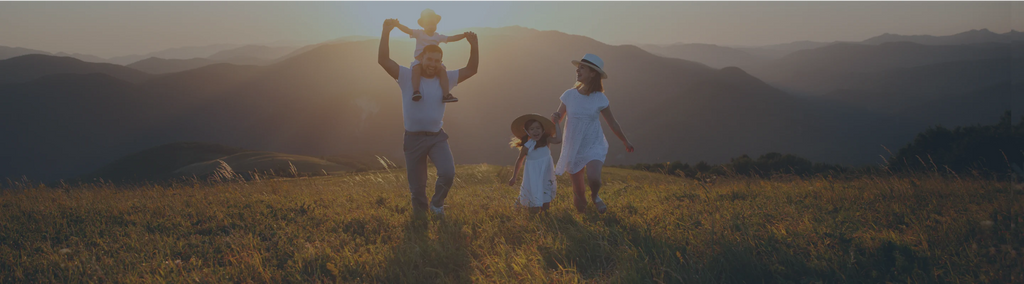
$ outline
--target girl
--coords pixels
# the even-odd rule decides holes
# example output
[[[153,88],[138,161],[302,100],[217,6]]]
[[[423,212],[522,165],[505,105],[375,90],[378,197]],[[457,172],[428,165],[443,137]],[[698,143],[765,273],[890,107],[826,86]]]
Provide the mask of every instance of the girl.
[[[513,187],[521,167],[524,167],[523,181],[521,186],[518,205],[529,207],[532,214],[549,209],[551,200],[555,197],[556,185],[553,162],[548,145],[561,143],[561,139],[557,133],[557,126],[548,119],[537,114],[528,114],[519,117],[512,123],[511,130],[515,136],[510,144],[514,148],[520,148],[520,153],[515,165],[512,178],[507,183]]]
[[[564,128],[565,143],[562,147],[558,163],[554,172],[561,174],[567,171],[571,174],[571,179],[574,196],[574,204],[579,212],[583,212],[587,205],[584,190],[584,169],[586,169],[586,181],[591,190],[591,197],[599,213],[605,213],[608,207],[598,195],[601,185],[600,173],[608,148],[608,144],[603,132],[599,117],[603,117],[610,128],[623,143],[627,152],[633,152],[634,148],[622,132],[618,123],[613,116],[608,98],[604,95],[602,80],[608,77],[603,68],[603,60],[594,54],[587,54],[580,60],[573,60],[572,64],[576,66],[576,82],[574,87],[564,92],[560,97],[561,103],[550,119],[555,123],[559,123],[563,118],[566,120]]]

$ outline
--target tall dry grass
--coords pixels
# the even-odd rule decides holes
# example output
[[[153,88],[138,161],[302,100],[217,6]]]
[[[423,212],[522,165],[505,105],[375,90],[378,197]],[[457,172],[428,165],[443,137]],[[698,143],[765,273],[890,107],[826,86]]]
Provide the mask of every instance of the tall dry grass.
[[[215,183],[193,182],[165,185],[118,186],[110,184],[46,187],[13,182],[0,193],[0,283],[41,282],[373,282],[396,283],[450,282],[549,283],[780,283],[979,282],[1006,283],[1022,281],[1024,233],[1020,227],[1024,206],[1019,202],[1021,193],[1006,182],[951,178],[925,174],[897,177],[868,176],[850,179],[808,178],[725,178],[703,181],[608,167],[602,195],[611,208],[607,214],[573,212],[568,179],[559,176],[559,192],[550,212],[535,216],[513,207],[519,189],[501,185],[509,176],[509,168],[486,165],[458,165],[456,181],[447,202],[446,218],[411,213],[405,173],[402,169],[324,177]]]

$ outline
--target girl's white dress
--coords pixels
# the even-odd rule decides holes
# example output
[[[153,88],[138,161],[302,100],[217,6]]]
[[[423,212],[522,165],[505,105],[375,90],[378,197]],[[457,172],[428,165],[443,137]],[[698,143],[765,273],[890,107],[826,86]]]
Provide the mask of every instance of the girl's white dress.
[[[589,95],[582,95],[575,88],[565,91],[560,98],[561,102],[566,106],[565,123],[561,153],[554,171],[560,175],[567,171],[571,174],[578,172],[584,168],[589,161],[596,160],[604,162],[609,147],[601,126],[600,117],[600,111],[609,106],[609,101],[603,92],[593,92]]]
[[[531,207],[539,207],[546,203],[551,202],[555,195],[556,191],[556,183],[553,163],[550,151],[548,147],[533,148],[537,143],[534,139],[529,139],[522,147],[527,147],[528,151],[524,163],[524,171],[522,184],[520,188],[519,203],[521,205]]]

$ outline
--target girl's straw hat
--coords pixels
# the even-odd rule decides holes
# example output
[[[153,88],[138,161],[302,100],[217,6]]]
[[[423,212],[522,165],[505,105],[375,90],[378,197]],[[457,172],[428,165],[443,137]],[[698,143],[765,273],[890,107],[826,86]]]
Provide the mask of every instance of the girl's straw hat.
[[[427,24],[425,23],[431,23],[436,24],[441,20],[441,16],[437,15],[432,9],[425,9],[425,10],[421,12],[421,16],[419,20],[418,18],[418,23],[421,27],[425,27]]]
[[[587,53],[582,60],[572,60],[572,65],[577,66],[583,64],[595,69],[602,75],[602,79],[607,79],[608,75],[603,69],[604,63],[602,59],[596,55]]]
[[[538,114],[526,114],[521,116],[520,116],[513,121],[511,125],[511,130],[515,137],[520,137],[527,136],[527,132],[525,128],[526,122],[530,120],[535,120],[539,121],[542,125],[544,129],[545,135],[550,136],[554,136],[556,131],[554,123],[549,119]]]

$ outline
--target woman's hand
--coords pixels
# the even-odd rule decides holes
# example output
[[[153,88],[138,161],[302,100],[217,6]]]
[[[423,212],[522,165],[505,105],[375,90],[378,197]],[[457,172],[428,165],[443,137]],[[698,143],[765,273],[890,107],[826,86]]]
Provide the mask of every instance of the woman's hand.
[[[627,152],[630,153],[634,152],[634,146],[630,143],[628,141],[624,142],[624,144],[625,147]]]
[[[508,181],[508,185],[510,186],[514,186],[516,179],[516,177],[514,176]]]

